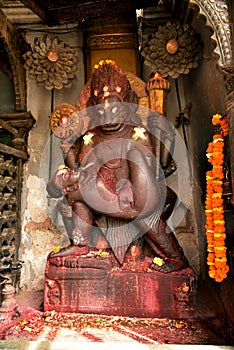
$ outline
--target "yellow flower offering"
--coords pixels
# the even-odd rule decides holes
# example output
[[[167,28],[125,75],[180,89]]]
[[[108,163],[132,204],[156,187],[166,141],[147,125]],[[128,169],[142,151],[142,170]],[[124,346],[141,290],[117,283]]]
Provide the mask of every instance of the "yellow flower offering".
[[[66,165],[62,164],[63,165],[59,165],[57,169],[57,170],[61,170],[68,169],[68,167]]]
[[[101,248],[98,252],[98,255],[102,257],[106,257],[109,256],[109,253],[105,251],[101,251],[103,250]]]
[[[54,246],[53,249],[53,253],[58,253],[59,252],[61,247],[59,246]]]
[[[100,60],[99,63],[94,65],[94,69],[97,69],[101,66],[105,64],[109,64],[114,65],[116,64],[115,60],[107,59],[103,60]]]
[[[158,257],[156,257],[153,259],[153,263],[159,266],[163,266],[165,263],[163,259]]]

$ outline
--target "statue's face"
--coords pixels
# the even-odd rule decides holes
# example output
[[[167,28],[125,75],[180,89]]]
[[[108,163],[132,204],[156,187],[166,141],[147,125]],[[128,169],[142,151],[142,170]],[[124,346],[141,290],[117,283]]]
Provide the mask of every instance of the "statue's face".
[[[96,120],[98,123],[98,128],[102,131],[106,133],[110,133],[117,132],[121,130],[125,127],[125,122],[126,124],[129,120],[129,114],[127,110],[126,109],[126,105],[125,103],[121,103],[118,98],[114,97],[109,97],[111,98],[105,98],[103,103],[103,99],[95,107],[96,116]]]

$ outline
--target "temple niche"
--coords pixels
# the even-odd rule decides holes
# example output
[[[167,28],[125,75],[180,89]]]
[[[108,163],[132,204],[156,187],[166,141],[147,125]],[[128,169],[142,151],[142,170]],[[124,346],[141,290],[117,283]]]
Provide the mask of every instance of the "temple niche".
[[[29,24],[25,18],[11,19],[24,38],[19,67],[15,59],[18,49],[13,34],[10,40],[2,34],[0,38],[6,47],[14,73],[15,103],[15,117],[21,120],[19,133],[10,128],[4,133],[13,135],[17,151],[25,152],[21,165],[22,187],[19,213],[21,217],[13,241],[15,251],[10,258],[20,262],[16,289],[29,290],[43,291],[45,310],[92,312],[122,315],[189,318],[194,315],[196,295],[200,281],[213,285],[211,269],[207,264],[206,205],[206,174],[210,167],[206,154],[207,147],[217,129],[212,124],[212,117],[217,114],[229,119],[229,136],[225,137],[224,164],[225,191],[223,195],[226,230],[225,250],[229,272],[218,286],[224,298],[228,295],[228,281],[233,278],[233,213],[232,202],[233,172],[232,138],[233,130],[231,12],[225,1],[205,3],[193,0],[189,1],[140,1],[133,7],[129,1],[119,1],[119,8],[108,7],[103,1],[93,16],[92,5],[83,4],[82,11],[68,11],[66,7],[56,13],[37,11],[31,13]],[[92,172],[94,167],[98,168],[99,192],[106,199],[103,203],[90,195],[92,186]],[[1,128],[17,127],[8,116],[12,111],[1,111]],[[101,120],[106,114],[115,113],[119,102],[123,103],[120,123],[117,114],[115,122]],[[104,138],[111,128],[122,135],[115,138]],[[9,8],[3,5],[4,20],[8,27]],[[103,141],[108,148],[115,148],[111,154],[98,145]],[[224,309],[231,315],[229,304],[223,300]],[[92,234],[83,226],[84,222],[92,226]],[[102,134],[99,129],[107,124],[111,125]],[[121,128],[124,124],[132,126],[124,133]],[[161,232],[171,235],[166,243]],[[120,228],[124,220],[128,227]],[[116,170],[113,164],[113,159],[117,161]],[[137,164],[144,164],[143,171]],[[114,211],[107,204],[113,203]],[[12,46],[7,40],[15,41]],[[167,299],[163,296],[168,289]],[[5,80],[0,76],[3,85]]]

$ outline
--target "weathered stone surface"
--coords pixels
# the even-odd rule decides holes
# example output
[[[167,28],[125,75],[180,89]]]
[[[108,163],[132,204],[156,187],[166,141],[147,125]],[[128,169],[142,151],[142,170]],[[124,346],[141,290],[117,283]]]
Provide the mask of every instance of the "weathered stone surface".
[[[112,265],[111,257],[89,257],[85,256],[75,257],[73,263],[73,268],[68,267],[71,263],[68,257],[53,257],[49,255],[47,262],[45,275],[44,306],[45,311],[73,312],[90,313],[136,317],[158,317],[191,318],[195,317],[193,305],[196,288],[196,280],[194,272],[191,268],[187,268],[178,272],[169,274],[165,274],[145,269],[140,270],[138,265],[133,265],[130,269],[122,268],[118,268]]]

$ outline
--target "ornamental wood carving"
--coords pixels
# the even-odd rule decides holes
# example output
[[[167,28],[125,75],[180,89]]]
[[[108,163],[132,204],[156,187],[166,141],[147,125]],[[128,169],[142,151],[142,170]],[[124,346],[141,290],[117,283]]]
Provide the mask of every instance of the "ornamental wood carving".
[[[168,22],[163,26],[159,26],[156,33],[152,33],[151,37],[145,45],[142,52],[142,57],[143,55],[145,65],[149,66],[153,72],[157,71],[164,77],[170,76],[175,79],[182,74],[188,74],[192,68],[196,68],[198,66],[198,62],[201,57],[201,52],[202,46],[199,34],[195,33],[192,27],[188,25],[180,25],[180,23],[174,23]]]
[[[134,34],[132,33],[113,33],[115,34],[110,34],[94,35],[90,36],[88,43],[91,49],[101,49],[126,48],[132,48],[137,47],[137,41]]]
[[[231,34],[231,20],[229,17],[229,11],[227,1],[223,0],[215,1],[217,0],[209,0],[205,1],[201,0],[190,0],[188,5],[192,8],[199,9],[200,14],[205,16],[207,26],[211,27],[214,32],[212,37],[217,44],[217,46],[214,51],[219,55],[219,62],[220,66],[227,66],[231,64],[232,60]]]
[[[15,91],[15,107],[16,111],[24,111],[26,108],[26,79],[25,72],[23,68],[22,57],[24,48],[26,44],[23,40],[18,34],[12,24],[7,18],[4,13],[0,9],[0,38],[3,42],[8,55],[13,74],[13,78]]]
[[[17,260],[17,252],[19,245],[20,237],[19,233],[20,221],[20,198],[21,184],[22,164],[22,160],[16,156],[5,153],[0,155],[0,233],[0,271],[4,271],[6,269],[11,267],[12,262]],[[1,152],[6,149],[1,147]]]
[[[0,126],[11,135],[10,140],[10,144],[1,146],[2,150],[8,147],[12,149],[11,153],[20,157],[20,158],[27,159],[27,155],[26,151],[27,145],[27,138],[29,130],[31,129],[35,121],[30,112],[21,112],[23,113],[18,113],[0,114]],[[0,142],[4,143],[1,140]],[[5,152],[9,152],[9,150]]]
[[[21,192],[23,167],[23,161],[27,160],[28,157],[26,152],[27,138],[28,133],[35,121],[30,112],[22,113],[0,114],[0,125],[1,129],[0,140],[0,271],[4,274],[11,274],[11,281],[16,288],[19,281],[20,273],[19,269],[22,265],[17,262],[18,258],[18,251],[20,243],[21,225]],[[0,304],[1,302],[1,292],[0,294]],[[3,137],[7,135],[7,138]]]
[[[74,73],[78,70],[77,63],[77,58],[73,49],[69,47],[69,45],[64,42],[56,37],[51,37],[48,35],[43,36],[45,37],[39,38],[35,38],[34,43],[32,46],[31,50],[24,55],[25,63],[24,67],[28,70],[28,74],[30,79],[36,80],[37,84],[44,87],[48,90],[57,89],[61,89],[64,87],[71,88],[71,81],[74,77]]]
[[[108,0],[99,0],[97,6],[97,1],[78,0],[54,0],[50,1],[46,0],[20,0],[24,5],[29,8],[41,18],[46,23],[51,26],[60,24],[76,22],[80,22],[83,26],[87,26],[88,22],[97,18],[102,18],[105,16],[109,16],[112,18],[128,11],[133,11],[136,9],[144,8],[148,6],[156,6],[159,0],[120,0],[116,1]]]

